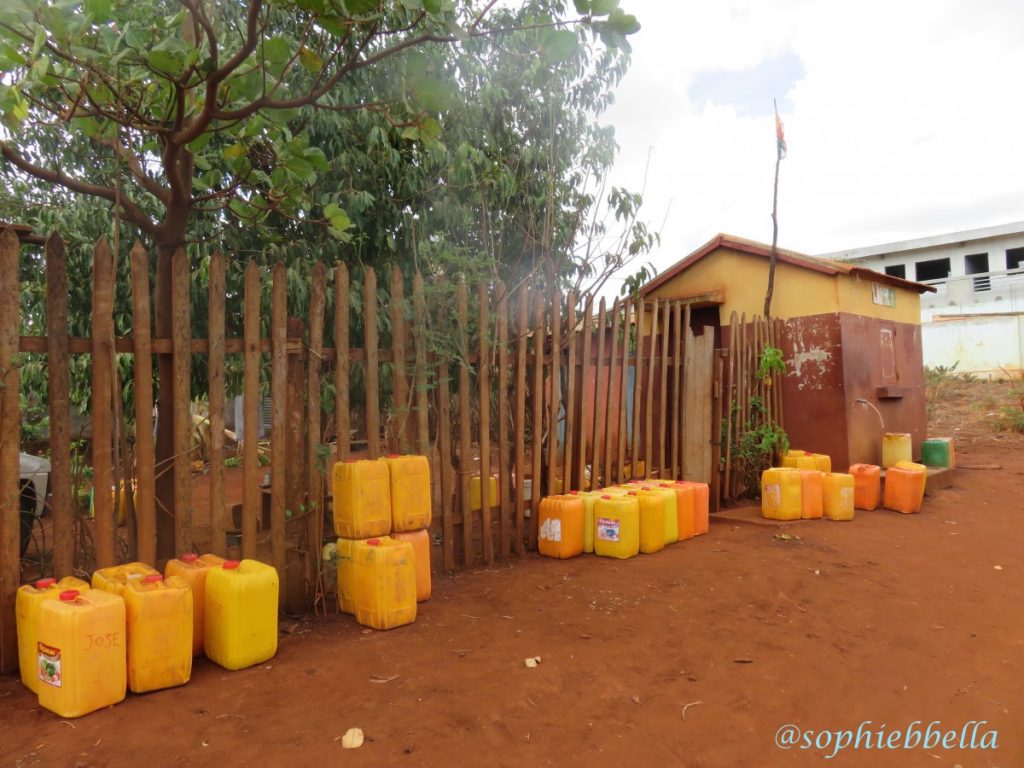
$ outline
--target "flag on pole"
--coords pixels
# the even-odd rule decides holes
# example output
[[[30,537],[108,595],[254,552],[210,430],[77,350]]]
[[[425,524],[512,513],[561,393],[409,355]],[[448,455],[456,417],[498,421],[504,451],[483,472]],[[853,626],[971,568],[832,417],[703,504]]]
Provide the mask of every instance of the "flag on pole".
[[[776,110],[775,114],[775,118],[777,142],[777,149],[779,159],[785,158],[787,154],[787,146],[784,134],[784,126]]]

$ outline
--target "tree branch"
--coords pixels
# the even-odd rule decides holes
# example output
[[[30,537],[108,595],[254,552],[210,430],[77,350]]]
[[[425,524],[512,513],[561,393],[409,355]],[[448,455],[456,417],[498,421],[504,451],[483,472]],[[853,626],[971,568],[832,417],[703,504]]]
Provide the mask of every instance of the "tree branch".
[[[118,195],[114,188],[87,183],[68,176],[58,170],[43,167],[29,161],[5,142],[0,142],[0,153],[6,160],[25,173],[37,179],[61,186],[70,191],[101,198],[116,204]],[[155,234],[156,224],[132,201],[121,198],[120,205],[127,219],[151,236]]]

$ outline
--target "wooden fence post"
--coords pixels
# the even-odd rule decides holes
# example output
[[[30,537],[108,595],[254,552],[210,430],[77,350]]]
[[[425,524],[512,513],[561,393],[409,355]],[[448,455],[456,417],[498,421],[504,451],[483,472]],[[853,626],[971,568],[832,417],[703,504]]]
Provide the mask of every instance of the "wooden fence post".
[[[498,425],[499,484],[500,534],[500,554],[503,558],[510,553],[511,547],[510,495],[511,491],[509,434],[508,369],[508,332],[509,306],[506,288],[499,280],[495,288],[498,299],[497,333],[498,395],[497,419]]]
[[[322,262],[317,262],[313,267],[310,299],[308,356],[306,375],[306,481],[307,503],[310,509],[307,525],[308,576],[312,585],[316,585],[320,567],[324,522],[324,480],[326,467],[322,467],[320,452],[322,443],[321,426],[321,365],[323,357],[323,343],[326,294],[326,268]]]
[[[375,270],[367,266],[364,281],[364,335],[365,357],[366,417],[367,445],[369,458],[376,459],[381,456],[380,401],[378,328],[377,322],[378,308],[377,282]]]
[[[20,421],[19,401],[20,371],[18,367],[20,294],[19,271],[19,240],[14,231],[8,227],[0,235],[0,673],[14,672],[18,665],[17,637],[15,611],[16,592],[20,578],[19,463]]]
[[[472,529],[472,513],[470,509],[470,486],[472,469],[471,454],[471,423],[469,392],[470,383],[469,366],[468,321],[468,290],[465,282],[460,282],[457,291],[457,311],[459,360],[458,395],[459,417],[459,461],[458,466],[459,488],[459,508],[461,513],[463,530],[463,563],[468,566],[475,562]],[[481,477],[481,494],[484,483]]]
[[[551,306],[551,400],[549,406],[548,441],[546,466],[547,472],[547,495],[554,495],[556,491],[556,474],[559,414],[561,397],[561,344],[560,333],[562,320],[561,313],[561,296],[558,290],[554,289],[552,293]],[[564,485],[564,477],[562,491],[568,490]]]
[[[243,499],[241,551],[243,558],[255,558],[257,553],[257,522],[262,512],[258,457],[259,425],[259,416],[262,409],[259,394],[260,370],[261,366],[260,321],[261,294],[259,272],[254,262],[248,262],[244,277],[244,358],[243,381]]]
[[[218,250],[211,255],[209,272],[208,331],[209,350],[208,361],[208,407],[210,440],[209,449],[209,501],[211,534],[210,549],[217,556],[226,556],[226,518],[224,480],[224,428],[225,394],[225,259]],[[150,367],[148,351],[144,358],[146,366]],[[138,471],[141,486],[142,466]],[[138,370],[139,361],[138,356],[135,362]],[[140,511],[140,532],[142,527]]]
[[[519,287],[518,308],[516,327],[516,395],[514,425],[515,443],[514,459],[515,463],[515,554],[523,554],[525,546],[525,452],[526,434],[525,427],[526,393],[527,339],[529,328],[528,312],[529,308],[526,285]]]
[[[605,298],[603,296],[599,303],[597,330],[596,364],[594,370],[593,422],[591,440],[591,472],[590,489],[595,490],[608,482],[603,482],[608,474],[603,468],[603,462],[607,462],[604,466],[610,465],[608,453],[605,449],[606,418],[609,410],[608,401],[610,394],[610,385],[606,392],[605,403],[602,407],[601,396],[601,384],[604,370],[605,330],[607,311]],[[595,332],[590,324],[588,316],[587,339]],[[588,358],[589,354],[585,353],[584,357]]]
[[[51,467],[49,484],[54,535],[53,572],[59,578],[72,574],[74,566],[75,543],[73,533],[75,514],[72,492],[68,331],[68,290],[64,242],[55,231],[46,241],[47,303],[47,328],[48,346],[47,369],[50,422],[50,461]],[[155,558],[155,529],[152,535],[152,563]],[[152,408],[152,393],[150,388],[150,412]],[[150,446],[152,446],[152,430],[150,430]],[[136,383],[136,397],[140,389]],[[0,359],[0,369],[5,364]],[[151,467],[149,477],[153,476]]]
[[[570,291],[566,298],[566,314],[567,380],[564,410],[565,414],[565,427],[563,445],[562,493],[566,492],[577,487],[574,483],[573,472],[573,444],[575,435],[576,367],[576,318],[575,295]]]
[[[350,450],[350,401],[349,397],[350,377],[349,336],[349,293],[350,289],[348,267],[343,263],[339,263],[335,270],[335,316],[334,320],[335,368],[335,427],[337,444],[336,461],[343,461],[348,457]]]
[[[418,271],[413,278],[413,299],[415,323],[414,337],[415,351],[414,373],[416,420],[416,452],[432,458],[429,431],[429,417],[427,365],[427,332],[428,320],[422,275]]]
[[[173,370],[173,407],[174,413],[173,436],[174,512],[175,554],[179,556],[193,550],[191,523],[191,459],[192,437],[191,394],[191,322],[190,273],[188,257],[180,247],[174,254],[172,262]]]
[[[576,476],[581,490],[586,489],[591,490],[595,487],[593,483],[593,435],[588,441],[588,432],[593,423],[592,415],[588,420],[586,404],[588,400],[586,396],[591,360],[591,346],[593,331],[592,323],[593,297],[588,294],[584,307],[584,313],[582,327],[582,344],[579,382],[580,394],[578,400],[579,438]],[[594,398],[589,401],[596,412],[597,383],[595,379]],[[591,479],[589,483],[585,480],[588,465],[591,469]]]
[[[623,330],[619,401],[619,417],[617,447],[617,461],[616,482],[623,482],[627,479],[625,475],[625,462],[627,438],[626,421],[626,411],[630,338],[630,316],[631,304],[627,298],[623,306]],[[613,334],[615,326],[613,319]]]
[[[404,281],[398,266],[391,269],[390,290],[390,301],[392,361],[392,413],[395,435],[398,439],[400,453],[405,454],[411,452],[412,448],[410,411],[411,404],[406,363],[407,340],[404,299]]]
[[[114,351],[113,304],[113,258],[105,236],[95,244],[93,255],[92,320],[92,433],[94,532],[96,568],[108,567],[116,564],[115,545],[115,523],[113,510],[112,483],[112,386]]]
[[[287,314],[287,275],[284,263],[279,262],[273,267],[271,313],[272,357],[271,392],[272,404],[271,463],[272,474],[270,519],[272,552],[272,561],[283,586],[285,579],[286,558],[285,551],[285,532],[288,484],[287,405],[288,381],[287,346],[288,319]]]
[[[491,496],[490,489],[491,466],[490,461],[490,406],[489,295],[487,283],[481,283],[478,289],[479,315],[478,335],[479,351],[478,374],[479,404],[480,475],[481,517],[482,529],[481,536],[484,562],[489,565],[493,563],[494,555],[491,511],[495,501]]]

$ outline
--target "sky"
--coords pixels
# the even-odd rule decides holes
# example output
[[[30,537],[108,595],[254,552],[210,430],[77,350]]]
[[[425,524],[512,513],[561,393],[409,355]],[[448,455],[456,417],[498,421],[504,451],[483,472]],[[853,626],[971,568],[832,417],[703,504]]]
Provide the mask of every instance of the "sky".
[[[779,180],[779,246],[814,254],[1024,220],[1024,4],[1016,0],[864,0],[854,3],[831,0],[620,0],[620,7],[637,16],[643,28],[631,38],[632,62],[601,122],[614,125],[620,151],[609,182],[635,190],[644,189],[643,219],[661,232],[661,245],[646,258],[661,272],[721,231],[770,244],[773,176],[776,156],[772,99],[777,99],[788,145]],[[624,272],[634,273],[641,264],[634,261]]]

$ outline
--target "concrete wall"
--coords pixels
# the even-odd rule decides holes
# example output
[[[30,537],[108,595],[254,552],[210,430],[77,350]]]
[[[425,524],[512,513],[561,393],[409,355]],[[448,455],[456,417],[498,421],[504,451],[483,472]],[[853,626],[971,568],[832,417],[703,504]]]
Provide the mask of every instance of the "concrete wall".
[[[933,320],[922,325],[924,360],[930,366],[957,367],[957,371],[971,372],[983,377],[999,378],[1019,376],[1024,368],[1024,313],[1017,312],[993,315],[969,315]]]

